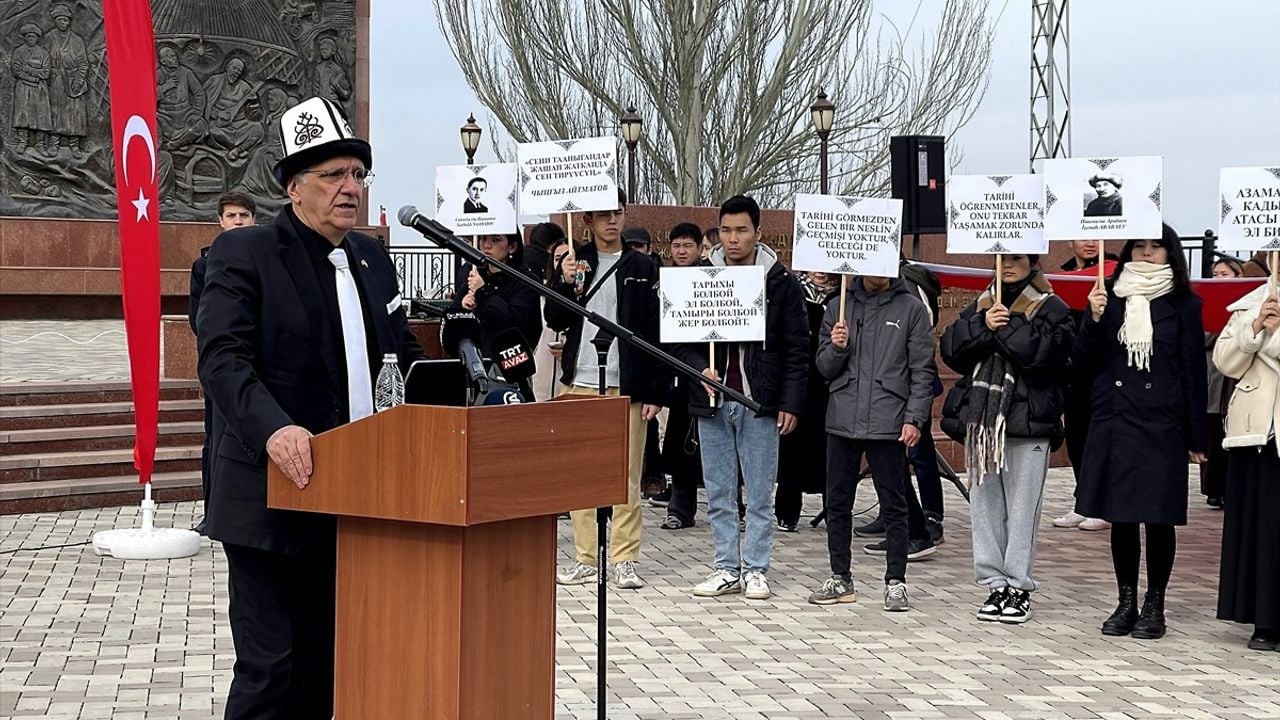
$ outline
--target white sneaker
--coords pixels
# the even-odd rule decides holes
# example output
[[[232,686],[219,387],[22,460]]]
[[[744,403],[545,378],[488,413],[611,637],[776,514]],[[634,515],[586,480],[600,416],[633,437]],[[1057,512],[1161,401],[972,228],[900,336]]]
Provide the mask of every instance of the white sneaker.
[[[906,583],[899,581],[892,581],[886,585],[884,597],[884,610],[891,612],[903,612],[909,610],[909,604],[907,592],[908,589]]]
[[[1052,525],[1058,528],[1073,528],[1077,527],[1088,518],[1078,513],[1071,511],[1064,515],[1054,519]]]
[[[645,583],[638,575],[636,571],[636,563],[633,561],[622,561],[614,565],[613,570],[613,578],[615,587],[619,589],[639,589],[644,587]]]
[[[1096,518],[1086,518],[1076,527],[1080,530],[1089,531],[1099,531],[1111,529],[1111,523],[1102,519]]]
[[[713,597],[726,594],[741,592],[742,587],[739,575],[725,569],[716,569],[703,581],[694,586],[693,595],[699,597]]]
[[[557,575],[557,583],[561,585],[581,585],[595,582],[597,578],[597,568],[593,565],[588,565],[581,563],[575,563],[573,566]]]
[[[746,599],[762,600],[770,598],[771,594],[770,588],[764,572],[760,571],[746,571],[742,577],[742,581],[745,588],[745,595]]]

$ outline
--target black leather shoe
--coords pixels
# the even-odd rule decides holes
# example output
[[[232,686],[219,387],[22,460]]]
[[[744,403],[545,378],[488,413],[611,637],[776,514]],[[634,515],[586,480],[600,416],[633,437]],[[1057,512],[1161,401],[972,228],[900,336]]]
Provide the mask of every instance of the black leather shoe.
[[[207,536],[206,527],[206,522],[203,517],[199,522],[192,530],[202,536]]]
[[[1268,651],[1276,651],[1280,645],[1280,632],[1263,630],[1256,630],[1248,641],[1247,646],[1250,650]]]
[[[1133,629],[1139,617],[1136,602],[1136,586],[1126,585],[1119,588],[1119,601],[1116,610],[1102,625],[1102,634],[1109,636],[1124,636],[1129,634]]]
[[[1164,592],[1159,590],[1149,590],[1146,594],[1142,610],[1138,619],[1132,629],[1131,636],[1140,639],[1159,639],[1165,635],[1167,629],[1164,616]]]

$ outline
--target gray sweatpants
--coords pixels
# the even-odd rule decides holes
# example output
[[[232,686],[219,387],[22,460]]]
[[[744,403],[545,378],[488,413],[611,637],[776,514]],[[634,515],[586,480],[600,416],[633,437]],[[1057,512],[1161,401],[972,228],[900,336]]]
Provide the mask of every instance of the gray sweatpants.
[[[971,489],[970,507],[972,524],[973,563],[977,583],[993,590],[1008,586],[1027,591],[1034,591],[1038,586],[1032,576],[1036,539],[1051,449],[1049,439],[1006,438],[1005,445],[1006,468],[1000,473],[986,475],[981,483]]]

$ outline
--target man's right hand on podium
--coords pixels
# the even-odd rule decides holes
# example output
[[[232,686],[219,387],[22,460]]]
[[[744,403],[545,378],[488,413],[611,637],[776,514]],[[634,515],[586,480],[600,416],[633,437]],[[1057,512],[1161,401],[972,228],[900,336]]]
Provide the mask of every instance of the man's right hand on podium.
[[[281,428],[272,434],[265,447],[270,458],[291,481],[300,489],[305,489],[309,483],[309,478],[313,471],[313,467],[310,444],[311,433],[301,426],[289,425]]]

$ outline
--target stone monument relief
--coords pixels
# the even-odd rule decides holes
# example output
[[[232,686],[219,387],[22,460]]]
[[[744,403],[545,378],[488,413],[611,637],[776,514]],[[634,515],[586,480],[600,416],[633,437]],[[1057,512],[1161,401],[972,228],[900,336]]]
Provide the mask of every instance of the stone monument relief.
[[[270,173],[280,154],[277,123],[285,108],[312,95],[326,96],[342,106],[355,125],[355,0],[151,0],[157,48],[157,115],[160,137],[161,220],[206,221],[214,217],[217,196],[230,189],[246,192],[257,199],[265,217],[283,202],[283,194]],[[0,215],[75,218],[112,218],[116,215],[102,0],[0,0]]]

